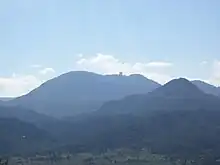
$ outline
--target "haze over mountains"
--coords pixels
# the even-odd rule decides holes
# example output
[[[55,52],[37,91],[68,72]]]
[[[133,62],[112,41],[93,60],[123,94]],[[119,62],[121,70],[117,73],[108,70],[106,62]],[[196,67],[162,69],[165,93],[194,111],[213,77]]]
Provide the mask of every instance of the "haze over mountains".
[[[146,94],[156,89],[162,85],[141,75],[135,74],[129,76],[119,75],[101,75],[90,72],[78,71],[70,72],[50,80],[46,82],[26,95],[13,99],[2,99],[5,101],[0,103],[2,105],[19,106],[27,109],[32,110],[38,113],[44,114],[55,117],[60,117],[71,116],[84,113],[96,111],[106,102],[123,99],[123,98],[128,96],[142,94]],[[220,95],[220,89],[214,86],[201,81],[191,81],[195,85],[201,90],[206,93],[218,96]],[[184,90],[188,91],[189,86],[183,87]],[[182,89],[182,88],[176,89],[177,90]],[[135,96],[136,98],[141,96]]]
[[[146,94],[161,86],[160,84],[141,75],[135,74],[129,76],[119,75],[101,75],[90,72],[78,71],[70,72],[50,80],[46,82],[26,95],[13,99],[2,99],[8,102],[0,103],[4,105],[20,106],[29,109],[33,110],[39,113],[44,114],[55,117],[60,117],[71,116],[84,113],[96,111],[106,102],[114,100],[118,100],[131,95],[142,94]],[[214,95],[219,97],[220,93],[220,89],[214,86],[201,81],[192,81],[192,83],[205,93]]]
[[[220,9],[220,0],[51,0],[0,0],[0,111],[0,165],[169,165],[220,165]]]
[[[96,112],[79,120],[73,119],[73,126],[70,131],[62,132],[63,135],[68,134],[68,138],[64,140],[70,142],[68,146],[74,150],[79,150],[78,145],[82,146],[86,150],[99,150],[112,149],[122,147],[150,148],[153,152],[168,155],[182,156],[186,159],[198,159],[196,157],[204,152],[208,152],[211,154],[220,155],[219,136],[219,129],[220,123],[218,119],[220,116],[220,99],[213,95],[205,93],[191,82],[185,79],[181,78],[171,81],[147,94],[139,94],[126,97],[120,100],[112,101],[106,103]]]
[[[0,117],[0,131],[1,129],[0,143],[1,147],[0,148],[0,155],[11,154],[24,153],[35,152],[39,150],[44,148],[46,150],[47,146],[51,145],[53,141],[52,137],[45,131],[40,129],[33,125],[14,118],[4,118]]]
[[[19,106],[8,106],[3,104],[3,105],[0,106],[0,118],[15,118],[20,120],[26,122],[38,125],[38,124],[42,123],[51,122],[55,120],[54,118],[47,116],[43,114],[38,113],[31,109],[29,109]]]
[[[8,153],[29,152],[37,150],[42,151],[46,149],[56,150],[67,150],[76,152],[81,151],[97,151],[101,152],[110,149],[125,147],[149,148],[156,153],[168,155],[173,154],[178,154],[185,157],[189,152],[197,156],[202,152],[209,150],[220,156],[219,138],[220,99],[214,91],[219,89],[208,84],[198,81],[191,82],[183,78],[175,79],[162,86],[159,84],[140,75],[123,76],[119,75],[107,75],[105,76],[87,72],[71,72],[53,79],[45,83],[28,94],[7,102],[2,102],[0,108],[0,127],[11,123],[10,128],[11,133],[6,131],[3,138],[0,137],[0,145],[5,145],[4,150],[0,150],[1,153]],[[20,139],[22,134],[30,138],[30,141],[25,141]],[[23,145],[30,145],[29,149],[17,150]],[[60,117],[69,116],[68,120]],[[204,129],[208,131],[207,135]]]
[[[136,113],[140,112],[142,113],[156,111],[161,111],[184,110],[193,110],[204,109],[208,110],[211,106],[213,110],[214,109],[219,109],[220,105],[219,98],[213,95],[204,93],[196,86],[186,79],[180,78],[181,79],[176,79],[169,82],[163,86],[158,88],[151,92],[147,94],[143,94],[125,97],[124,99],[115,101],[108,102],[101,107],[101,110],[110,113]]]
[[[191,82],[198,87],[200,89],[206,93],[211,94],[216,96],[220,96],[220,87],[217,87],[212,85],[199,80],[196,80]]]
[[[79,71],[75,72],[71,72],[64,74],[45,83],[40,86],[40,87],[25,95],[10,101],[10,104],[15,105],[20,105],[29,109],[33,109],[37,112],[57,117],[64,116],[74,115],[79,113],[90,112],[98,109],[103,103],[107,101],[120,99],[124,97],[129,95],[143,93],[147,93],[155,89],[161,85],[140,75],[121,76],[119,75],[99,75],[94,73]]]

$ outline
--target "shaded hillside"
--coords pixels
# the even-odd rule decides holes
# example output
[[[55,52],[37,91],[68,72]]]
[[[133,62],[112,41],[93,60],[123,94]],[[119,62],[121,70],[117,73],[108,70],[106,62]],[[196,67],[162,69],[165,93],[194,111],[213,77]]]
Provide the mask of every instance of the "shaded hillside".
[[[1,134],[0,139],[0,155],[5,154],[27,153],[29,152],[44,150],[53,145],[53,140],[48,133],[39,129],[33,125],[20,121],[16,119],[10,119],[0,118],[0,130]]]
[[[182,78],[176,79],[169,82],[163,86],[158,88],[155,90],[147,94],[129,96],[121,100],[114,101],[108,102],[101,107],[99,112],[105,114],[131,113],[136,114],[141,113],[145,113],[157,110],[158,111],[186,110],[193,110],[204,109],[208,110],[209,108],[216,109],[220,108],[220,102],[219,98],[212,95],[207,94],[203,93],[200,89],[187,80]]]
[[[199,88],[199,89],[208,94],[211,94],[215,96],[219,96],[220,94],[220,89],[217,87],[204,82],[199,80],[196,80],[191,82]]]
[[[130,96],[118,101],[112,101],[104,105],[100,110],[89,115],[83,116],[79,119],[75,118],[72,122],[72,126],[70,130],[63,129],[62,136],[63,140],[70,143],[67,148],[77,151],[86,151],[91,150],[104,151],[109,148],[112,149],[122,147],[149,148],[154,152],[167,155],[178,156],[189,159],[196,159],[200,155],[207,152],[216,156],[220,156],[219,135],[220,119],[220,105],[219,98],[212,95],[205,94],[197,87],[187,80],[182,78],[180,79],[173,80],[161,87],[147,94]]]
[[[22,121],[34,124],[40,127],[46,125],[48,123],[52,123],[56,121],[56,119],[47,116],[42,114],[37,113],[31,110],[23,108],[24,107],[14,106],[0,106],[0,118],[13,118],[18,119]]]
[[[73,125],[68,123],[70,122],[60,120],[43,114],[38,113],[29,109],[26,109],[22,107],[18,106],[0,106],[0,120],[1,118],[6,119],[13,119],[18,120],[22,122],[28,123],[28,124],[36,126],[37,128],[45,131],[51,135],[54,139],[58,140],[57,137],[59,138],[61,136],[66,136],[61,134],[63,133],[61,132],[68,130],[66,131],[70,131],[72,126]],[[55,146],[57,145],[58,146],[60,145],[58,142]],[[5,128],[7,128],[7,125],[5,125]]]
[[[53,136],[53,138],[58,140],[54,147],[59,150],[72,151],[77,152],[82,151],[86,152],[91,151],[95,151],[102,152],[108,149],[112,149],[124,147],[137,148],[147,148],[154,152],[167,155],[173,157],[180,157],[184,159],[194,160],[206,153],[213,155],[213,159],[220,157],[220,143],[219,139],[220,133],[220,105],[219,98],[212,95],[206,94],[197,87],[187,80],[182,78],[171,81],[163,86],[158,88],[147,94],[132,95],[120,100],[109,102],[103,105],[101,109],[95,112],[84,115],[80,115],[66,121],[54,121],[43,124],[41,128],[43,128]],[[35,139],[37,146],[41,146],[46,142]],[[34,147],[30,141],[30,149],[42,149]],[[39,129],[35,130],[33,127],[33,132],[38,132]],[[13,146],[20,145],[17,141]],[[46,136],[41,139],[47,139]],[[11,132],[3,134],[9,134]],[[54,140],[48,140],[51,142]],[[6,129],[5,125],[3,128]],[[20,128],[15,128],[21,130]]]
[[[70,134],[69,131],[69,138],[73,140],[71,145],[66,146],[74,151],[87,151],[91,150],[104,151],[108,149],[112,149],[121,147],[142,148],[147,148],[154,152],[171,156],[176,156],[193,160],[199,158],[200,155],[209,153],[213,155],[214,159],[220,157],[220,138],[219,140],[220,132],[220,119],[219,121],[220,111],[216,111],[211,109],[209,110],[204,110],[184,111],[184,110],[168,112],[157,112],[147,116],[120,115],[114,116],[91,117],[86,120],[77,123]]]
[[[106,76],[93,73],[80,71],[75,72],[69,72],[51,80],[50,80],[28,94],[15,99],[9,102],[9,104],[16,105],[20,105],[28,108],[33,109],[38,112],[58,117],[72,115],[81,113],[86,112],[90,112],[98,109],[105,101],[114,100],[120,99],[124,97],[132,94],[147,93],[155,89],[161,85],[140,75],[123,76],[115,75],[108,75]]]

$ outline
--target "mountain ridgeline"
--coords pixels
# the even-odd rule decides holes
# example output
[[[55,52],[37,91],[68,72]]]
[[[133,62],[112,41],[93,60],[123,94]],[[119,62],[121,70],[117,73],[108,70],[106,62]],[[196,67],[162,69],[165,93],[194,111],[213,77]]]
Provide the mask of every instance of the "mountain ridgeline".
[[[191,82],[199,88],[199,89],[208,94],[211,94],[215,96],[220,96],[220,87],[217,87],[204,82],[199,80],[196,80]]]
[[[181,79],[176,79],[169,82],[163,86],[158,88],[153,91],[146,94],[135,95],[126,97],[121,100],[114,101],[108,102],[101,107],[100,110],[103,113],[111,114],[112,113],[120,114],[132,113],[136,114],[140,113],[146,113],[154,111],[162,111],[185,110],[192,110],[207,109],[205,110],[211,109],[215,110],[220,108],[220,103],[219,98],[213,95],[204,93],[196,86],[186,79],[180,78]]]
[[[25,95],[8,102],[12,105],[19,105],[27,108],[35,110],[37,112],[57,117],[68,116],[87,112],[91,112],[97,110],[103,103],[107,101],[120,99],[124,97],[129,95],[143,93],[147,93],[159,87],[161,85],[140,75],[132,75],[128,76],[116,75],[101,75],[93,73],[80,71],[70,72],[62,75],[47,82],[43,84],[38,88]]]
[[[104,150],[123,147],[140,148],[149,148],[152,152],[172,156],[181,157],[185,159],[195,160],[205,153],[213,155],[213,159],[217,159],[220,155],[219,137],[220,135],[219,129],[220,125],[219,116],[220,118],[220,99],[213,95],[202,92],[200,89],[191,82],[185,79],[181,78],[173,80],[149,93],[129,96],[123,99],[106,103],[97,111],[87,116],[82,117],[81,120],[77,119],[72,121],[73,125],[71,131],[63,132],[61,133],[66,136],[65,141],[70,143],[66,147],[74,151],[78,151],[82,149],[85,151],[91,150],[106,151]]]

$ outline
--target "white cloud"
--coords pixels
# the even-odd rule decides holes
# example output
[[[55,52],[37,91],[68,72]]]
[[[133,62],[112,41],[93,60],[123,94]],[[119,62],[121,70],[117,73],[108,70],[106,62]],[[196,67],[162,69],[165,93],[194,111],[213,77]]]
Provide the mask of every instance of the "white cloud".
[[[170,73],[170,69],[172,69],[172,64],[161,61],[141,62],[133,62],[135,63],[125,62],[120,60],[111,55],[107,55],[99,54],[89,57],[87,57],[81,54],[75,62],[75,66],[74,66],[73,70],[84,70],[98,73],[103,74],[116,74],[122,72],[126,75],[138,73],[163,84],[171,79]],[[0,96],[9,96],[14,97],[22,95],[27,93],[37,87],[41,84],[49,79],[54,77],[56,72],[53,68],[48,67],[44,68],[43,66],[39,65],[32,65],[33,68],[37,68],[36,74],[22,75],[13,74],[8,77],[0,77]]]
[[[209,80],[209,82],[217,86],[220,86],[220,61],[216,60],[217,61],[214,61],[212,65],[211,74]]]
[[[32,75],[18,75],[14,74],[10,77],[0,77],[0,96],[8,97],[12,97],[19,96],[23,94],[25,94],[41,84],[42,82],[36,77]]]
[[[26,94],[40,85],[44,82],[53,77],[55,72],[56,71],[52,68],[45,68],[41,70],[40,69],[39,74],[33,75],[35,74],[22,75],[18,75],[14,73],[11,76],[7,77],[0,77],[0,97],[15,97]],[[35,68],[40,68],[36,66],[35,66]]]
[[[109,55],[97,54],[97,55],[89,57],[81,56],[74,66],[74,70],[83,70],[104,74],[115,74],[121,72],[122,72],[127,75],[136,73],[141,74],[149,78],[159,82],[163,84],[164,83],[168,81],[172,78],[170,75],[170,70],[173,66],[172,63],[165,62],[161,61],[145,62],[147,63],[139,62],[132,63],[128,62],[124,62],[118,59],[111,55]]]
[[[38,72],[42,75],[46,75],[51,73],[55,73],[55,70],[52,68],[45,68],[41,70]]]

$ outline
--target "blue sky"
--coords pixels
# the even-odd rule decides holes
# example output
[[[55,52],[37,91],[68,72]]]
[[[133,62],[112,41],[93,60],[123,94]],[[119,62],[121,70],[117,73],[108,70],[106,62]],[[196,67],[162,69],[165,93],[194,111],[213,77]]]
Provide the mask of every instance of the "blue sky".
[[[100,73],[112,73],[122,71],[128,74],[130,73],[139,72],[146,76],[162,83],[176,77],[186,77],[192,79],[200,79],[216,85],[220,85],[220,47],[220,0],[184,0],[180,1],[172,0],[87,0],[8,0],[0,2],[0,56],[1,60],[0,71],[0,95],[9,96],[19,95],[30,90],[49,78],[71,70],[88,70]],[[16,85],[16,89],[11,87]]]

